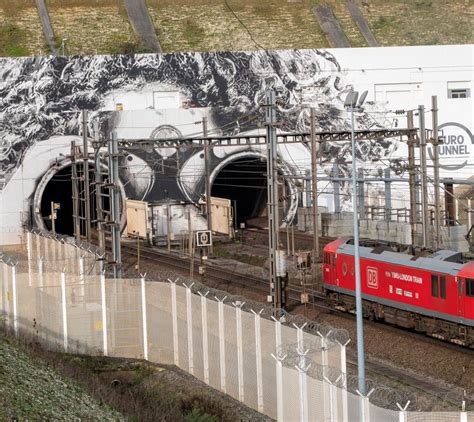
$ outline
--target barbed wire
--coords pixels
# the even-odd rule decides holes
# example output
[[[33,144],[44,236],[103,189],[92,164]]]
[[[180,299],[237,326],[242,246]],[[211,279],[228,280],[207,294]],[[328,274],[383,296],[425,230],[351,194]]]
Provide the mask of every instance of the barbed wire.
[[[142,276],[149,282],[174,283],[190,290],[194,295],[205,296],[208,300],[221,302],[230,306],[238,306],[245,312],[258,314],[261,318],[278,322],[285,326],[298,329],[313,336],[311,337],[303,336],[303,343],[284,343],[275,352],[283,366],[293,369],[298,368],[303,369],[307,376],[322,382],[327,382],[352,394],[359,396],[358,388],[359,380],[357,375],[348,374],[338,367],[321,363],[323,353],[332,353],[331,361],[335,355],[336,349],[346,345],[349,339],[349,334],[346,330],[308,319],[302,315],[293,315],[282,309],[274,309],[269,305],[205,285],[198,281],[179,275],[173,271],[163,270],[156,270]],[[370,403],[385,409],[399,411],[398,404],[402,406],[409,402],[409,411],[427,411],[427,402],[419,394],[388,386],[369,377],[366,381],[366,388],[370,395]],[[100,256],[96,247],[85,242],[76,243],[73,238],[31,229],[32,234],[60,242],[65,245],[66,258],[58,259],[62,263],[77,257],[75,249],[67,252],[67,246],[79,249],[84,260],[95,266]],[[436,409],[443,410],[463,403],[466,410],[474,409],[474,400],[469,396],[453,389],[431,405]],[[37,260],[20,259],[8,253],[0,252],[0,262],[29,271],[38,269]],[[140,283],[140,276],[130,270],[125,270],[120,279],[132,283]],[[56,270],[62,266],[53,264],[51,259],[45,259],[43,271]],[[106,268],[105,275],[114,278],[111,270]]]

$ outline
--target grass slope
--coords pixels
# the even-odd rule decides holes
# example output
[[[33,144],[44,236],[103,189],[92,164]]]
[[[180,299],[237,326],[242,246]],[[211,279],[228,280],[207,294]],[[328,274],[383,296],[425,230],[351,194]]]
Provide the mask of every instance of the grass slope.
[[[124,420],[121,415],[88,395],[84,390],[71,380],[61,376],[55,371],[43,363],[33,358],[17,347],[8,339],[0,334],[0,420],[99,420],[110,421]]]
[[[353,47],[367,46],[345,6],[345,0],[227,0],[235,15],[226,6],[223,0],[146,0],[153,21],[164,52],[189,51],[253,50],[260,48],[251,38],[249,32],[257,43],[267,49],[328,48],[329,44],[316,21],[311,9],[315,4],[326,4],[331,6]],[[444,44],[465,44],[474,42],[472,24],[474,17],[474,0],[355,0],[361,8],[373,33],[382,46]],[[146,52],[133,32],[123,5],[123,0],[46,0],[58,45],[66,38],[66,54],[105,54]],[[37,13],[35,0],[0,0],[0,56],[12,56],[48,53]]]

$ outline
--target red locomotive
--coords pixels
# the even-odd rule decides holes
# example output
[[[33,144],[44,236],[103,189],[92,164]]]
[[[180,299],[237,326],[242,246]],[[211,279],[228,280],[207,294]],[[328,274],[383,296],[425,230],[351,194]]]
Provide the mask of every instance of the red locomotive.
[[[426,251],[416,254],[410,253],[409,247],[362,239],[360,243],[360,256],[361,282],[364,316],[374,320],[382,320],[392,324],[422,332],[437,338],[474,348],[474,261],[461,253],[447,250],[441,250],[430,253]],[[329,300],[336,308],[350,312],[355,312],[355,301],[354,248],[353,239],[337,239],[324,247],[323,268],[323,281]]]

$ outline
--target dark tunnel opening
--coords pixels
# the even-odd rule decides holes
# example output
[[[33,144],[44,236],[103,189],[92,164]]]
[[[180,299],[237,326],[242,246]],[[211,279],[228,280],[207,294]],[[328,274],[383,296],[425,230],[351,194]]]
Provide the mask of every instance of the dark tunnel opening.
[[[223,168],[217,175],[212,186],[211,195],[217,197],[231,199],[234,210],[234,219],[238,228],[241,223],[261,216],[265,213],[267,200],[266,160],[255,157],[244,157],[231,162]]]
[[[74,236],[74,230],[73,208],[72,187],[72,166],[67,166],[56,173],[47,184],[42,195],[40,206],[41,215],[47,229],[51,231],[52,227],[51,221],[49,217],[51,213],[51,202],[60,203],[60,208],[57,212],[57,218],[55,221],[55,231],[59,234]],[[96,208],[94,188],[93,183],[90,184],[91,213],[92,223],[96,218]],[[89,177],[92,182],[94,179],[94,167],[89,165]],[[80,215],[84,215],[84,208],[83,201],[80,202],[81,208]],[[84,221],[81,221],[81,233],[85,232]],[[109,209],[108,201],[104,200],[103,208]],[[79,192],[84,189],[83,183],[79,181]]]

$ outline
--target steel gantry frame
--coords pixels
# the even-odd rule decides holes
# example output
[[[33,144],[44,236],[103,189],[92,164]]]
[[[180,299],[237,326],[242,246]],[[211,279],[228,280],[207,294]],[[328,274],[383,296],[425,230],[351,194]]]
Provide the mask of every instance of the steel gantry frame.
[[[242,135],[214,136],[210,135],[206,137],[202,136],[164,139],[152,139],[148,138],[140,139],[118,139],[118,146],[122,148],[152,147],[167,148],[204,148],[207,141],[210,147],[241,146],[246,145],[253,146],[258,145],[267,146],[267,134],[258,134],[256,135]],[[385,129],[357,130],[354,135],[356,141],[373,140],[388,138],[413,136],[417,134],[418,128],[400,128],[396,129]],[[297,133],[282,133],[276,134],[277,143],[286,144],[298,143],[311,144],[311,132],[299,132]],[[336,131],[332,132],[324,131],[317,131],[315,134],[315,141],[320,142],[351,141],[351,131]]]
[[[120,149],[131,149],[157,147],[162,148],[201,148],[207,156],[211,148],[231,146],[265,146],[267,153],[267,180],[268,200],[270,275],[270,292],[274,309],[283,307],[285,303],[284,281],[277,270],[279,266],[277,262],[280,258],[279,243],[278,183],[277,144],[287,144],[302,143],[313,149],[316,143],[333,142],[348,142],[354,137],[355,141],[377,140],[386,138],[403,137],[409,139],[415,136],[418,130],[414,128],[380,129],[349,131],[315,131],[313,126],[311,132],[289,133],[276,133],[275,93],[268,93],[266,100],[266,133],[253,135],[210,136],[205,129],[203,136],[165,139],[117,139],[114,132],[109,140],[102,143],[102,147],[108,145],[109,153],[109,179],[113,187],[111,191],[112,201],[112,229],[113,263],[115,268],[120,266],[120,247],[118,227],[119,219],[116,208],[119,198],[113,199],[118,194],[117,185],[117,163],[113,158],[118,157]],[[210,197],[210,182],[208,179],[206,187],[206,197]],[[317,204],[315,198],[317,193],[313,192],[313,203]],[[317,256],[312,259],[317,260]]]

